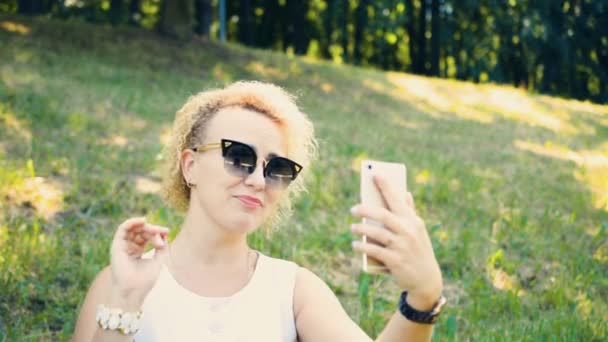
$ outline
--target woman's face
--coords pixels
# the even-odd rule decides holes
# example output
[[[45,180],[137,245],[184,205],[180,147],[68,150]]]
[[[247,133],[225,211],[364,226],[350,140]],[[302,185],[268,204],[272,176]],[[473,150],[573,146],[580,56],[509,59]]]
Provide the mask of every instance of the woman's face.
[[[263,159],[269,160],[271,155],[286,156],[285,138],[279,126],[264,114],[240,107],[229,107],[221,110],[208,122],[205,133],[205,140],[200,144],[219,143],[222,138],[244,143],[253,147],[258,157],[256,167],[253,173],[245,177],[234,176],[225,170],[221,148],[216,148],[203,152],[184,151],[182,155],[182,169],[187,180],[195,185],[191,188],[190,209],[201,210],[213,221],[220,226],[236,233],[246,233],[255,229],[272,214],[285,190],[267,184],[263,175]]]

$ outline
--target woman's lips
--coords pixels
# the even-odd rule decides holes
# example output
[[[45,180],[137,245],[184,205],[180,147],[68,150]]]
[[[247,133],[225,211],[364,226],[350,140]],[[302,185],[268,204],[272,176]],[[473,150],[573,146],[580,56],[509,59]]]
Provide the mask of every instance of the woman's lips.
[[[248,208],[255,208],[260,207],[262,206],[262,202],[258,199],[254,197],[248,196],[242,195],[244,196],[236,196],[236,198],[240,200],[242,204]]]

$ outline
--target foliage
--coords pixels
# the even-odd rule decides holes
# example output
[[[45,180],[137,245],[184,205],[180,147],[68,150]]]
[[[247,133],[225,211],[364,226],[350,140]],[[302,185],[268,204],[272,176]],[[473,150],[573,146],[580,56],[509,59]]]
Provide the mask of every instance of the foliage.
[[[218,33],[218,1],[227,1],[228,39],[247,45],[330,59],[340,63],[344,62],[443,78],[509,84],[536,92],[608,103],[608,2],[588,0],[545,0],[541,1],[519,0],[388,0],[380,1],[358,0],[246,0],[242,1],[210,0],[10,0],[0,5],[0,12],[18,12],[24,14],[47,14],[54,17],[78,18],[94,22],[108,22],[114,25],[129,24],[150,28],[158,26],[160,32],[181,39],[187,39],[194,33],[215,38]]]

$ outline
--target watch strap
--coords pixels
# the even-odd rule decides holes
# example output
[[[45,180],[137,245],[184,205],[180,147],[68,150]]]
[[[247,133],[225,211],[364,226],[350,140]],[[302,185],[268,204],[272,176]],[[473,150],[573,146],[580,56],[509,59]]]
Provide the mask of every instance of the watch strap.
[[[437,320],[441,311],[441,309],[446,302],[446,298],[442,295],[438,300],[430,311],[419,311],[412,307],[407,303],[407,291],[403,291],[400,297],[399,304],[399,309],[402,314],[409,320],[417,323],[426,324],[434,324]]]

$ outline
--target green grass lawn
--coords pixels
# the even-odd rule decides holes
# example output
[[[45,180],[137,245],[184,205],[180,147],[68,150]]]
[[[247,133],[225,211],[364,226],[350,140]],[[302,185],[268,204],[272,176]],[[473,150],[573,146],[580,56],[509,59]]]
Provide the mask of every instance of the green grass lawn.
[[[387,276],[369,277],[359,273],[359,257],[351,251],[348,208],[357,202],[359,180],[356,163],[363,158],[405,162],[408,168],[408,184],[431,235],[444,276],[448,306],[435,331],[435,341],[494,340],[600,341],[608,337],[608,107],[532,94],[509,86],[484,85],[368,70],[206,41],[183,43],[166,40],[146,31],[0,15],[0,341],[41,340],[67,340],[71,336],[79,306],[95,274],[109,262],[109,242],[118,223],[131,216],[146,215],[151,222],[178,228],[182,219],[178,213],[165,207],[157,195],[159,176],[157,159],[175,112],[193,93],[241,79],[257,79],[276,83],[299,95],[299,104],[313,118],[320,143],[320,156],[311,173],[308,192],[299,199],[294,217],[269,238],[259,232],[250,237],[252,245],[268,255],[290,259],[316,272],[332,287],[351,316],[374,338],[395,310],[399,290]]]

